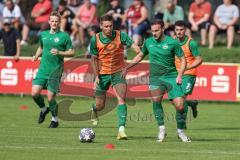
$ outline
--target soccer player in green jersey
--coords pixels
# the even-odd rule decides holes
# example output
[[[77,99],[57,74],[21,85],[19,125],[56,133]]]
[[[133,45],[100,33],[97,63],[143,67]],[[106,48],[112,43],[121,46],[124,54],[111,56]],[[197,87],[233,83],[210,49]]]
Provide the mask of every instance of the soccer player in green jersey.
[[[39,46],[34,57],[33,56],[33,61],[36,61],[42,54],[41,62],[37,74],[32,83],[32,95],[33,99],[40,108],[41,110],[38,121],[39,125],[40,124],[45,121],[45,117],[51,110],[52,118],[51,122],[48,128],[57,128],[59,124],[57,114],[57,103],[55,99],[56,95],[59,91],[59,87],[62,74],[63,70],[64,58],[66,56],[74,56],[74,50],[69,35],[65,32],[59,31],[60,23],[60,18],[59,12],[53,11],[49,18],[50,30],[43,31],[40,36]],[[49,107],[45,105],[44,99],[41,94],[42,89],[47,89],[47,96]]]
[[[105,15],[100,18],[100,24],[101,32],[92,37],[90,45],[90,52],[92,55],[92,63],[94,72],[96,77],[94,85],[95,93],[95,102],[96,102],[93,106],[93,116],[92,120],[94,125],[97,125],[98,121],[97,112],[103,110],[105,106],[106,97],[106,93],[110,86],[112,86],[118,101],[118,105],[117,109],[118,119],[119,119],[118,126],[119,127],[117,139],[121,140],[122,139],[127,139],[127,136],[125,132],[125,127],[127,115],[127,107],[125,101],[126,92],[127,88],[126,80],[121,75],[122,70],[125,66],[124,53],[124,46],[133,48],[136,53],[140,53],[140,49],[126,33],[117,30],[113,30],[113,19],[111,15]]]
[[[189,37],[185,34],[186,30],[186,26],[184,21],[177,21],[175,24],[175,33],[176,37],[180,44],[183,50],[184,55],[186,59],[187,63],[186,69],[183,76],[181,86],[185,95],[185,100],[184,104],[185,114],[187,115],[188,110],[188,106],[190,106],[192,110],[193,117],[196,118],[198,113],[197,108],[198,101],[193,101],[187,100],[187,96],[192,93],[195,84],[197,72],[197,68],[202,62],[202,57],[199,52],[197,42],[195,41],[190,37]],[[180,63],[176,58],[175,63],[178,71],[180,68]]]
[[[176,116],[177,126],[177,133],[182,142],[191,142],[184,132],[184,127],[182,122],[185,121],[183,102],[184,104],[184,94],[182,90],[180,85],[182,82],[182,76],[186,66],[186,61],[181,48],[177,40],[163,34],[164,32],[164,25],[163,21],[159,20],[154,20],[151,25],[151,31],[153,36],[145,40],[144,44],[142,48],[142,53],[139,53],[123,71],[123,76],[126,74],[127,70],[135,65],[141,61],[147,55],[149,55],[150,71],[150,78],[149,76],[150,85],[149,87],[153,104],[153,111],[157,122],[159,127],[159,131],[157,139],[158,142],[163,142],[166,135],[166,132],[164,124],[164,115],[162,105],[161,103],[164,93],[168,92],[168,97],[173,103],[177,112]],[[174,58],[180,59],[181,65],[179,72],[177,72],[176,67],[174,63]]]

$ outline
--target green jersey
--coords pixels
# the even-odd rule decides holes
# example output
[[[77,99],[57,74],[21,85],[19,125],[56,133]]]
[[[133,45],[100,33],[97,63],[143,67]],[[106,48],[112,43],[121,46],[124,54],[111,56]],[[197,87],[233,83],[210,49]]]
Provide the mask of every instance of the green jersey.
[[[194,57],[201,56],[201,55],[198,48],[199,48],[198,45],[198,44],[195,40],[191,39],[189,43],[189,48],[191,52]],[[190,37],[186,36],[185,37],[183,41],[179,41],[179,44],[182,46],[186,44],[189,38]]]
[[[56,33],[52,34],[51,35],[50,30],[46,30],[48,31],[43,31],[40,36],[40,39],[39,43],[42,49],[43,48],[41,61],[37,76],[39,78],[49,78],[50,74],[54,72],[56,73],[59,72],[59,76],[61,74],[63,70],[64,56],[60,55],[53,55],[50,52],[53,47],[59,51],[66,51],[72,48],[73,48],[72,43],[69,36],[66,32],[58,31]]]
[[[143,48],[142,46],[142,51],[144,55],[149,55],[150,71],[150,78],[156,77],[156,78],[160,76],[162,77],[177,76],[177,72],[175,64],[175,54],[178,58],[183,56],[183,52],[180,45],[178,41],[166,35],[164,39],[159,41],[157,40],[153,37],[148,38],[144,43]]]

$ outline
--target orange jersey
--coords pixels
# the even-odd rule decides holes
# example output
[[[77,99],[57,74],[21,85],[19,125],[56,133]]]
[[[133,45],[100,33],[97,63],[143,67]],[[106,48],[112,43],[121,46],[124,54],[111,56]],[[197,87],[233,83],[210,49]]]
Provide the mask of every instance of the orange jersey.
[[[101,42],[99,33],[97,34],[96,35],[96,45],[98,52],[98,58],[99,74],[112,74],[121,71],[124,66],[125,66],[124,55],[124,47],[122,43],[121,42],[120,31],[116,31],[116,35],[114,39],[109,43],[107,44],[103,44],[105,43]]]
[[[181,46],[186,60],[187,61],[187,65],[192,64],[195,60],[195,58],[191,52],[190,47],[189,49],[189,44],[192,39],[193,38],[188,38],[187,42],[183,45]],[[194,69],[186,70],[184,73],[184,75],[192,75],[196,76],[197,72],[197,69],[196,68],[192,68]],[[181,63],[180,58],[179,60],[176,56],[175,60],[175,64],[178,71],[179,71]]]

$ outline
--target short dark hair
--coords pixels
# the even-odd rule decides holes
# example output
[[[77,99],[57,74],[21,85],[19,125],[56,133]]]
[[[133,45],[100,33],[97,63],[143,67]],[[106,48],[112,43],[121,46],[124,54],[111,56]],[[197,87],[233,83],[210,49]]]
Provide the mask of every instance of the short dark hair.
[[[162,20],[158,19],[154,19],[151,23],[151,27],[153,25],[161,25],[159,26],[164,27],[164,22]]]
[[[178,26],[186,28],[186,23],[184,21],[180,20],[178,21],[176,21],[174,25],[175,27]]]
[[[67,1],[65,0],[61,0],[59,3],[59,5],[64,6],[68,5],[67,4]]]
[[[113,23],[113,17],[111,15],[107,14],[106,14],[100,17],[100,23],[102,23],[104,21],[112,21]]]

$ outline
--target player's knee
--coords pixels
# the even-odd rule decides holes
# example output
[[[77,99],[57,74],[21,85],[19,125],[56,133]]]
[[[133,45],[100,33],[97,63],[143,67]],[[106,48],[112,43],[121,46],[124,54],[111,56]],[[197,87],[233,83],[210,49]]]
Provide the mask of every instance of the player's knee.
[[[105,106],[104,103],[96,103],[96,109],[99,111],[103,110]]]
[[[35,98],[39,96],[40,94],[37,92],[33,90],[31,94],[33,99],[34,98]]]
[[[180,110],[180,111],[184,109],[184,106],[182,105],[175,105],[176,110]]]

